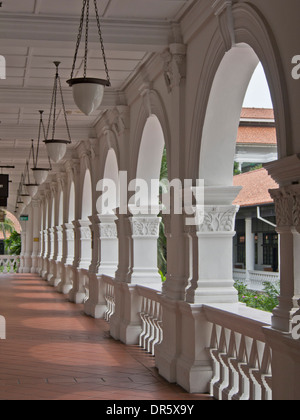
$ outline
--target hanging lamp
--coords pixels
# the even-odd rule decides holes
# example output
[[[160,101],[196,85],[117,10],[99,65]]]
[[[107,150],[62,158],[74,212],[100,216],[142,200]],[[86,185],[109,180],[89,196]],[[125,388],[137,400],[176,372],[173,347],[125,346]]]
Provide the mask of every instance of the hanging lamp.
[[[39,113],[40,113],[40,117],[38,135],[37,147],[36,154],[34,152],[34,147],[33,150],[33,163],[34,167],[32,168],[33,174],[36,184],[40,185],[44,183],[46,180],[48,176],[49,171],[51,171],[52,167],[51,162],[49,156],[48,157],[49,163],[49,167],[47,168],[42,167],[38,167],[38,161],[40,145],[41,131],[43,130],[44,137],[46,137],[45,133],[45,129],[43,121],[43,115],[44,111],[40,110]]]
[[[89,20],[90,0],[83,0],[83,4],[75,53],[71,74],[71,78],[67,82],[72,89],[75,103],[80,110],[86,115],[90,115],[93,111],[97,110],[102,102],[104,94],[104,88],[111,86],[104,46],[97,4],[97,0],[93,0],[95,11],[98,31],[103,59],[106,75],[106,79],[95,78],[87,77],[87,66],[88,44]],[[83,77],[75,78],[73,77],[79,48],[82,36],[85,16],[86,16],[85,33],[84,73]]]
[[[53,92],[52,97],[49,117],[47,130],[46,137],[44,141],[46,145],[49,157],[53,162],[57,163],[63,158],[66,152],[67,148],[67,144],[71,144],[71,138],[67,118],[63,96],[60,78],[58,71],[58,68],[61,62],[55,61],[54,63],[56,67],[56,72],[55,76]],[[56,123],[57,115],[57,93],[58,89],[59,89],[64,117],[68,136],[68,139],[59,139],[55,138]],[[49,137],[50,125],[52,130],[52,137]]]
[[[31,182],[30,176],[29,165],[30,160],[33,155],[34,151],[33,140],[32,141],[29,157],[26,163],[25,178],[24,176],[25,180],[24,186],[25,186],[28,193],[31,197],[32,198],[35,196],[38,191],[38,189],[39,185],[35,182],[36,183]]]

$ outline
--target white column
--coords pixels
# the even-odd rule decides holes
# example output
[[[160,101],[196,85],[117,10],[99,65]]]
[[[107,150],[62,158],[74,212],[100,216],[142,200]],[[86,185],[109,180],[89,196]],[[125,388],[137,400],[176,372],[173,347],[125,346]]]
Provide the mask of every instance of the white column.
[[[99,215],[100,243],[100,262],[98,272],[99,275],[103,274],[114,278],[118,267],[118,253],[119,255],[118,245],[117,228],[115,222],[117,218],[115,215]]]
[[[63,275],[60,282],[57,287],[57,291],[64,294],[68,294],[72,288],[72,282],[73,274],[75,263],[75,229],[73,223],[65,223],[62,227],[63,234],[65,237],[65,254],[63,258],[62,264],[64,264]]]
[[[233,262],[232,251],[233,253],[232,241],[235,234],[235,217],[239,207],[231,204],[241,188],[229,187],[225,187],[219,188],[217,187],[205,188],[205,203],[202,216],[202,223],[197,227],[198,247],[198,281],[193,280],[190,287],[187,291],[187,301],[190,303],[238,303],[237,291],[234,287],[233,273],[232,260]]]
[[[133,248],[133,260],[131,280],[131,284],[137,284],[144,285],[148,287],[157,288],[161,289],[162,283],[161,277],[158,272],[157,259],[157,243],[159,235],[159,229],[161,218],[151,214],[139,215],[135,215],[130,218],[132,232]]]
[[[248,283],[250,280],[250,275],[249,271],[250,271],[254,270],[255,264],[255,235],[252,231],[252,218],[246,218],[245,221],[245,242],[246,264],[246,278]]]
[[[33,216],[33,244],[32,261],[32,265],[31,272],[33,273],[37,273],[38,271],[38,261],[41,243],[40,238],[41,219],[40,202],[39,200],[32,200]]]
[[[32,262],[33,240],[33,214],[31,205],[30,205],[26,208],[26,212],[28,215],[28,221],[25,222],[26,226],[26,248],[24,258],[24,262],[23,273],[29,273],[31,272]]]

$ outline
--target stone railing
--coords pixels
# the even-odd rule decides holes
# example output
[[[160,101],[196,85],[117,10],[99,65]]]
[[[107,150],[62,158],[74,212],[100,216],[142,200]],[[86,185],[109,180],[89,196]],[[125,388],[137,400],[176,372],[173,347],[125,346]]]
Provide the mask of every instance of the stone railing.
[[[0,275],[2,274],[6,274],[10,273],[10,274],[18,272],[20,264],[20,257],[18,256],[3,255],[1,256],[0,257]]]
[[[234,280],[242,281],[246,285],[248,289],[260,292],[264,290],[264,282],[269,282],[275,284],[279,282],[280,278],[279,273],[275,272],[262,271],[254,270],[249,270],[247,279],[247,275],[246,270],[240,269],[233,269],[233,276]]]
[[[271,314],[246,307],[240,303],[235,311],[229,311],[208,305],[204,305],[204,309],[207,320],[211,323],[211,342],[208,350],[211,356],[213,364],[213,377],[210,384],[210,393],[218,400],[272,400],[272,392],[271,351],[265,342],[265,338],[262,327],[271,325]]]
[[[162,322],[162,306],[160,301],[161,293],[156,290],[141,286],[137,286],[138,293],[142,298],[142,306],[141,310],[140,315],[142,322],[142,331],[140,335],[139,342],[139,346],[154,356],[155,354],[155,346],[161,343],[163,337]]]

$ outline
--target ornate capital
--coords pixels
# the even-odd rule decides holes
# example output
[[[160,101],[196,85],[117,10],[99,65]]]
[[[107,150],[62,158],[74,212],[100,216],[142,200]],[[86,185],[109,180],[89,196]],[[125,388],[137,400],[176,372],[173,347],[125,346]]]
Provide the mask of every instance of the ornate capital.
[[[274,201],[276,212],[277,228],[285,227],[291,227],[293,224],[293,198],[287,186],[279,189],[268,190],[271,196]]]
[[[100,226],[100,238],[103,239],[113,239],[117,238],[117,230],[116,225],[113,221],[113,223],[101,223]]]
[[[132,217],[130,219],[132,230],[132,235],[136,237],[158,237],[159,235],[159,227],[161,219],[162,218],[154,217]]]
[[[199,214],[200,219],[203,223],[199,223],[198,232],[202,233],[215,232],[234,232],[235,224],[235,219],[238,208],[238,206],[204,206],[204,210],[203,215]]]

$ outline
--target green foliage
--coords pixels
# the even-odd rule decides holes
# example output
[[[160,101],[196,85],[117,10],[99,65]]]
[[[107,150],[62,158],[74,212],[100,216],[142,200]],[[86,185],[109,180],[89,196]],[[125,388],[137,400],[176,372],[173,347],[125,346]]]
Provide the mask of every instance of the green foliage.
[[[2,231],[4,238],[5,241],[7,237],[7,232],[8,234],[12,234],[15,229],[14,224],[10,219],[6,218],[5,218],[4,222],[0,222],[0,231]]]
[[[234,175],[238,175],[242,173],[241,172],[239,169],[239,165],[238,162],[234,162]]]
[[[165,230],[163,221],[161,221],[159,230],[158,247],[157,255],[158,259],[158,264],[159,272],[162,278],[162,281],[165,281],[166,277],[167,269],[167,243],[165,234]],[[166,148],[164,148],[162,159],[160,177],[161,185],[160,190],[160,194],[166,192],[164,189],[164,185],[163,181],[168,179],[167,157],[166,152]]]
[[[8,239],[5,240],[5,245],[6,249],[10,255],[20,255],[21,251],[21,235],[15,231],[13,231]]]
[[[279,300],[278,302],[278,297],[280,293],[279,288],[279,284],[275,284],[268,282],[264,282],[264,292],[259,292],[249,291],[245,285],[240,281],[235,281],[235,287],[238,291],[239,301],[246,304],[249,307],[261,310],[268,312],[272,312],[275,307],[278,306]]]

